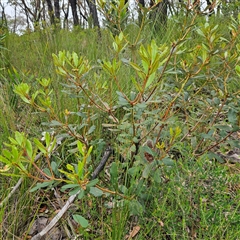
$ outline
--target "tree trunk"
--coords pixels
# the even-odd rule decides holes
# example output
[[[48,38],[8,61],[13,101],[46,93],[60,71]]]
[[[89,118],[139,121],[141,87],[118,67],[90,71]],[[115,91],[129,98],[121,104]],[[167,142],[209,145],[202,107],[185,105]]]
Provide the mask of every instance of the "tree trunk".
[[[59,0],[54,0],[54,6],[55,12],[55,16],[59,23],[60,21],[60,7]]]
[[[48,13],[50,18],[50,22],[52,26],[53,25],[55,21],[54,20],[54,12],[51,0],[46,0],[48,7]]]
[[[97,14],[96,1],[94,0],[87,0],[87,3],[89,7],[91,16],[92,16],[93,21],[93,25],[96,27],[100,28],[100,26]]]
[[[69,0],[70,2],[71,7],[72,11],[73,19],[74,26],[80,25],[79,24],[79,20],[77,10],[77,4],[76,0]]]
[[[65,30],[67,28],[68,29],[69,25],[68,27],[68,23],[69,9],[69,0],[67,4],[67,9],[65,9],[65,5],[63,0],[62,6],[62,10],[64,14],[63,27]]]
[[[142,15],[141,7],[142,7],[145,7],[145,1],[144,0],[139,0],[138,2],[140,6],[142,6],[140,7],[138,9],[138,20],[140,26],[142,24],[143,14]]]
[[[6,27],[7,29],[8,24],[6,15],[5,11],[5,7],[0,1],[0,5],[2,9],[1,12],[0,16],[1,14],[0,27],[1,28]]]

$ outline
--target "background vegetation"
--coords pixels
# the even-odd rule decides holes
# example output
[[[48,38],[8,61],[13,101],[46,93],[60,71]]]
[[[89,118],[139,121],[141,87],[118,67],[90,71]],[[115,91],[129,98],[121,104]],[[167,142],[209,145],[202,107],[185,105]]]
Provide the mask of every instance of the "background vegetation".
[[[1,28],[1,65],[0,138],[1,184],[0,239],[29,239],[41,231],[38,225],[51,220],[60,211],[71,195],[76,197],[68,210],[45,239],[234,239],[238,239],[240,234],[239,148],[240,102],[239,96],[240,82],[239,50],[240,19],[233,10],[228,16],[221,14],[207,18],[195,11],[187,10],[161,21],[164,27],[158,29],[149,16],[152,12],[143,9],[141,19],[125,21],[129,13],[121,2],[106,9],[102,5],[102,12],[114,19],[108,22],[105,29],[84,29],[77,27],[70,30],[48,27],[25,33],[20,36],[9,32],[4,23]],[[103,171],[94,176],[96,169],[109,152]],[[17,190],[11,195],[13,186]]]

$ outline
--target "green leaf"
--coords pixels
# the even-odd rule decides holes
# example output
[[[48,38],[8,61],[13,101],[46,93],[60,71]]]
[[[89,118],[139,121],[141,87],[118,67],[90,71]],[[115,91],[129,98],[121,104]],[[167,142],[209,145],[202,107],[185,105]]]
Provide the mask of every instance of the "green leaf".
[[[67,72],[61,67],[56,68],[59,70],[57,71],[58,73],[59,74],[63,76],[67,75]]]
[[[22,146],[22,144],[24,140],[24,134],[17,131],[15,133],[15,138],[19,146]]]
[[[139,216],[137,215],[142,215],[144,210],[143,206],[136,200],[132,200],[129,205],[130,215],[135,215]]]
[[[11,143],[11,144],[16,145],[18,145],[18,143],[14,138],[10,137],[8,138]],[[11,145],[7,145],[5,142],[5,145],[9,146]]]
[[[86,156],[89,157],[92,151],[93,147],[94,146],[90,146],[89,148]]]
[[[113,48],[117,53],[118,51],[118,46],[116,42],[113,42]]]
[[[62,126],[62,123],[59,122],[55,120],[52,120],[49,125],[52,127],[61,126]]]
[[[25,102],[29,103],[29,101],[27,97],[28,97],[30,91],[30,87],[29,85],[25,83],[21,83],[21,84],[14,86],[14,92],[20,96]]]
[[[54,182],[55,181],[48,181],[50,182],[37,183],[37,185],[33,188],[29,191],[32,192],[33,192],[39,189],[44,188],[51,186]]]
[[[85,152],[84,149],[85,151],[84,147],[86,147],[82,144],[83,143],[78,140],[77,143],[78,150],[81,154],[83,157],[85,154]]]
[[[82,189],[81,188],[79,195],[78,193],[78,198],[79,200],[83,198],[85,194],[85,191]]]
[[[163,165],[170,166],[174,166],[175,162],[175,161],[168,157],[165,158],[161,161],[165,164]]]
[[[145,60],[140,61],[142,62],[143,70],[144,68],[144,73],[147,74],[149,69],[149,62],[144,59]]]
[[[80,187],[79,184],[67,184],[65,185],[64,185],[61,187],[61,191],[63,191],[67,189],[72,188]]]
[[[0,156],[0,160],[5,163],[7,164],[11,162],[9,161],[12,157],[12,155],[10,151],[6,149],[3,149],[2,152],[3,156],[1,156]],[[2,160],[1,158],[2,157]]]
[[[112,178],[115,179],[116,179],[118,175],[118,167],[116,162],[113,162],[110,169],[111,180]]]
[[[58,170],[58,171],[64,174],[69,180],[74,181],[75,179],[75,178],[74,174],[67,172],[61,169]]]
[[[45,147],[39,140],[35,138],[34,141],[34,142],[39,149],[43,154],[46,154],[47,152]]]
[[[130,64],[136,71],[141,72],[142,72],[142,71],[141,67],[136,64],[132,62],[130,62]]]
[[[156,58],[158,52],[158,48],[156,44],[155,40],[152,40],[150,47],[150,51],[149,51],[151,54],[151,58],[152,62],[154,62]]]
[[[212,159],[216,159],[219,163],[225,163],[225,160],[219,155],[213,152],[210,152],[206,155],[208,155],[208,158],[212,160]]]
[[[90,187],[90,189],[89,193],[96,197],[99,197],[103,195],[103,191],[95,187]]]
[[[50,168],[44,168],[43,171],[47,176],[51,177],[52,175],[50,170],[48,169]]]
[[[133,177],[139,174],[139,173],[141,169],[141,167],[140,166],[136,166],[131,168],[130,168],[127,170],[128,174],[132,176]]]
[[[52,161],[51,163],[51,167],[54,173],[57,173],[58,171],[58,166],[56,162]]]
[[[95,179],[91,181],[87,184],[88,189],[89,188],[95,186],[98,182],[100,180],[97,179]]]
[[[73,167],[71,164],[67,164],[66,167],[67,169],[73,173],[75,173],[74,165]]]
[[[78,66],[78,56],[74,51],[72,54],[74,66],[76,69]]]
[[[148,178],[150,173],[151,173],[152,167],[150,164],[146,164],[146,165],[143,171],[142,176],[144,178]]]
[[[46,143],[46,147],[49,147],[51,139],[50,133],[49,132],[45,132],[44,137]]]
[[[4,176],[13,177],[17,177],[18,178],[22,177],[22,175],[9,173],[5,173],[5,170],[1,170],[0,168],[0,174]],[[8,166],[7,165],[7,167],[8,167]],[[7,171],[8,171],[8,170],[7,169]]]
[[[205,35],[200,29],[199,27],[196,31],[200,36],[205,37]]]
[[[154,73],[150,75],[148,79],[146,84],[146,88],[147,88],[151,85],[155,78],[156,73],[154,71]]]
[[[92,126],[91,126],[87,133],[87,135],[89,135],[94,132],[94,131],[96,128],[96,126],[94,125]]]
[[[88,222],[85,218],[80,215],[76,214],[74,214],[73,217],[74,220],[84,228],[88,227],[89,223]]]
[[[215,125],[216,128],[223,131],[231,131],[232,129],[233,128],[229,125]]]
[[[71,196],[77,194],[79,192],[80,192],[81,189],[80,186],[79,186],[75,188],[69,192],[70,197]]]
[[[33,151],[31,142],[27,139],[26,142],[26,147],[25,145],[27,153],[30,158],[34,157],[33,156]]]
[[[54,137],[53,141],[51,143],[49,148],[48,149],[49,153],[51,153],[55,147],[57,143],[57,139]]]
[[[233,109],[229,109],[228,114],[228,120],[231,124],[235,125],[237,121],[237,114],[235,110]]]
[[[78,161],[78,165],[77,172],[79,178],[82,179],[83,178],[84,168],[84,162],[82,161]]]
[[[160,169],[156,169],[154,172],[153,177],[154,182],[159,183],[163,182],[162,181],[161,177],[162,175],[162,173]]]

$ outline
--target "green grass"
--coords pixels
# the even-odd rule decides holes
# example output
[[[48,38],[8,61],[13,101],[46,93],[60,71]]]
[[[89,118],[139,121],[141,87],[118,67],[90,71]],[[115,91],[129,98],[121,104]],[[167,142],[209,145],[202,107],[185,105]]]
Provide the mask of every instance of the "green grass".
[[[85,217],[90,223],[89,227],[84,229],[77,225],[71,230],[81,239],[106,239],[121,240],[131,233],[135,226],[141,227],[134,239],[170,239],[220,239],[233,240],[240,239],[240,189],[239,180],[240,165],[227,163],[221,164],[206,153],[196,157],[193,152],[197,142],[201,140],[200,134],[205,131],[206,124],[214,118],[213,112],[209,112],[209,119],[197,125],[189,139],[184,143],[177,139],[173,149],[178,151],[179,156],[174,155],[174,162],[168,166],[163,165],[152,168],[147,177],[143,177],[142,173],[150,163],[144,162],[141,154],[137,157],[134,167],[138,170],[128,169],[128,164],[119,162],[117,155],[107,165],[105,174],[101,173],[99,177],[101,184],[113,191],[119,191],[128,185],[125,199],[119,196],[106,194],[96,199],[90,195],[83,199],[75,201],[69,211],[69,215],[77,213]],[[39,88],[36,79],[44,77],[52,79],[53,96],[54,108],[64,120],[64,109],[79,111],[79,106],[87,103],[84,98],[80,99],[72,98],[62,92],[64,79],[56,73],[51,54],[58,54],[60,50],[74,51],[78,54],[87,57],[93,66],[97,65],[99,60],[111,60],[115,57],[112,48],[112,40],[107,29],[103,30],[101,40],[95,30],[87,30],[75,29],[71,32],[63,30],[57,32],[47,29],[42,31],[31,33],[27,33],[22,36],[9,34],[7,38],[8,48],[8,63],[1,62],[4,68],[1,74],[0,107],[0,151],[7,139],[16,130],[27,132],[30,138],[34,137],[41,138],[41,132],[47,129],[40,124],[48,120],[45,114],[37,114],[35,110],[23,104],[13,91],[14,85],[23,82],[29,83],[34,91]],[[61,208],[52,191],[40,190],[36,193],[28,192],[34,185],[31,179],[26,179],[19,189],[0,210],[0,239],[12,239],[16,238],[27,239],[28,233],[34,220],[40,214],[43,205],[47,205],[47,210],[44,214],[50,217],[54,215],[55,211]],[[184,95],[180,97],[175,109],[171,109],[171,117],[162,131],[161,140],[166,143],[166,149],[170,138],[169,134],[170,128],[182,127],[183,135],[187,133],[188,128],[193,127],[199,117],[207,113],[205,102],[198,99],[214,98],[219,93],[213,93],[212,87],[218,86],[220,81],[211,82],[211,77],[207,76],[207,86],[197,96],[193,85],[199,89],[206,80],[204,71],[199,79],[195,79],[186,89],[184,93],[193,96],[191,105],[185,105]],[[101,141],[112,144],[127,157],[131,152],[127,143],[118,143],[114,132],[109,133],[102,127],[102,123],[111,122],[106,114],[102,113],[93,121],[97,128],[96,134],[89,140],[94,147],[92,163],[95,168],[101,158],[104,145]],[[154,38],[156,42],[170,44],[180,37],[184,28],[189,25],[190,19],[169,19],[168,30],[164,36],[154,35],[151,31],[150,24],[146,26],[139,38],[145,46]],[[175,75],[168,74],[165,80],[164,85],[158,93],[161,103],[153,103],[151,111],[162,109],[163,113],[157,112],[156,120],[161,117],[165,110],[164,104],[170,102],[171,98],[177,91],[179,82]],[[99,69],[97,78],[92,72],[89,78],[91,87],[105,81],[112,86],[111,90],[97,93],[113,104],[117,102],[116,87],[110,77]],[[69,147],[67,141],[57,150],[58,154],[53,156],[63,167],[65,163],[73,163],[78,160],[68,153]],[[228,90],[232,98],[228,99],[230,107],[235,108],[238,102],[236,91],[240,88],[238,79],[230,69],[233,76],[228,85]],[[0,175],[0,195],[2,201],[7,195],[18,180]],[[127,94],[133,90],[133,85],[130,78],[134,72],[123,68],[118,73],[124,89]],[[138,28],[134,25],[129,25],[124,31],[133,44],[136,39]],[[194,40],[187,42],[189,49],[201,43],[201,39],[193,30],[189,35]],[[118,167],[117,181],[113,182],[109,172],[112,162],[116,162]],[[219,22],[217,18],[211,18],[212,22],[216,21],[223,26],[220,30],[223,37],[230,37],[225,23]],[[134,48],[123,53],[123,57],[139,58]],[[67,213],[60,221],[60,225],[70,229]],[[216,73],[220,71],[221,66],[212,61],[210,66]],[[100,112],[96,109],[82,107],[89,115]],[[117,114],[120,122],[127,111],[119,108]],[[203,142],[203,148],[211,144],[212,139],[205,138]],[[200,18],[195,24],[196,28],[205,24],[204,19]],[[224,152],[231,149],[234,144],[230,145],[220,145]],[[220,124],[227,122],[226,113],[229,109],[225,109]],[[60,193],[62,201],[66,201],[68,197],[67,193]],[[184,53],[180,56],[188,62],[192,59]],[[42,166],[47,166],[43,159],[38,163]],[[70,120],[76,123],[80,118],[74,118]],[[187,111],[190,117],[185,119]],[[170,72],[173,63],[168,67]]]

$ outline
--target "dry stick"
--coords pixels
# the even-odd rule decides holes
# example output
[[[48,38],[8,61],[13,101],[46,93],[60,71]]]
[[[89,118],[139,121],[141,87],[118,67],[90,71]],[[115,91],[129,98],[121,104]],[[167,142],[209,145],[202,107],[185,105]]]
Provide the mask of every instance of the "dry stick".
[[[77,193],[69,197],[65,204],[62,208],[58,213],[50,222],[41,232],[36,235],[32,237],[32,240],[39,240],[49,232],[57,223],[68,209],[75,199],[80,192],[80,189]],[[95,171],[93,172],[92,176],[92,180],[96,178],[103,169],[106,163],[113,151],[110,147],[107,147],[102,158],[102,159],[99,164]]]
[[[11,197],[20,186],[23,181],[24,178],[22,176],[18,181],[17,183],[13,188],[6,198],[0,203],[0,208],[3,207],[3,206]],[[40,153],[35,157],[34,162],[36,161],[41,157],[42,153]]]
[[[23,177],[21,177],[18,181],[17,183],[13,188],[6,198],[0,203],[0,208],[3,207],[3,206],[10,198],[15,192],[19,187],[23,181]]]
[[[63,207],[59,212],[50,222],[41,232],[36,235],[32,237],[32,240],[39,240],[51,230],[61,218],[68,209],[73,201],[74,201],[77,195],[79,194],[80,190],[77,193],[69,197],[69,198]]]

